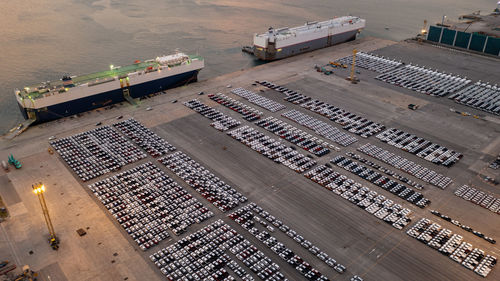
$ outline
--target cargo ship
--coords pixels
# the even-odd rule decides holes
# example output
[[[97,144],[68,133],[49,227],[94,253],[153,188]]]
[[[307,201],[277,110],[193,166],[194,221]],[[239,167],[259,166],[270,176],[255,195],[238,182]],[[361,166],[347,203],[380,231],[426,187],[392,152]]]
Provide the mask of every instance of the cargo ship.
[[[253,45],[250,50],[257,58],[266,61],[270,61],[284,58],[349,41],[355,40],[357,35],[365,26],[366,21],[358,17],[350,16],[346,16],[319,22],[308,22],[301,26],[290,28],[286,27],[277,29],[271,27],[266,33],[260,34],[255,34],[253,38]]]
[[[125,66],[115,66],[111,65],[109,70],[78,76],[63,76],[61,80],[43,82],[37,85],[15,90],[15,95],[24,118],[33,123],[40,123],[65,117],[102,107],[125,101],[134,103],[134,99],[197,81],[197,75],[204,66],[204,59],[199,56],[178,53],[170,55],[162,56],[154,59],[143,61],[136,60],[133,64]]]

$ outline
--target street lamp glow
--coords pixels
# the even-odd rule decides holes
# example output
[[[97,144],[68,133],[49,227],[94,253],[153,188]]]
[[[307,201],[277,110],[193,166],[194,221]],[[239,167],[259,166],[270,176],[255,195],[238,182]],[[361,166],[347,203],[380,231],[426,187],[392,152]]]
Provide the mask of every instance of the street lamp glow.
[[[45,186],[43,184],[40,184],[33,186],[33,193],[35,194],[39,194],[45,192]]]
[[[55,250],[58,250],[59,246],[59,240],[55,233],[53,225],[49,215],[48,209],[45,200],[44,194],[45,190],[45,186],[40,182],[32,185],[33,193],[37,195],[43,212],[44,218],[48,228],[50,236],[49,241],[50,246]]]

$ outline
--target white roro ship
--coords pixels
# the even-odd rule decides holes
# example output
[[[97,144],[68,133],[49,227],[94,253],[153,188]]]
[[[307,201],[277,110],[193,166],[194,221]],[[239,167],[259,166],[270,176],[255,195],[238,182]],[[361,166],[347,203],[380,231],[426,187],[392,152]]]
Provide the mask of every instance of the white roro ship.
[[[131,65],[120,67],[110,66],[110,70],[103,71],[80,76],[64,77],[60,80],[53,82],[44,82],[40,84],[15,91],[15,95],[22,113],[25,118],[37,123],[48,121],[68,116],[131,99],[137,98],[196,81],[198,73],[204,66],[204,59],[199,56],[192,56],[181,53],[165,56],[141,62],[137,61]]]
[[[345,16],[321,22],[308,22],[302,26],[291,28],[278,28],[280,29],[269,28],[268,32],[261,34],[255,34],[253,42],[253,53],[259,59],[267,61],[285,58],[291,56],[349,41],[356,39],[356,35],[365,27],[366,21],[358,17],[349,16]]]

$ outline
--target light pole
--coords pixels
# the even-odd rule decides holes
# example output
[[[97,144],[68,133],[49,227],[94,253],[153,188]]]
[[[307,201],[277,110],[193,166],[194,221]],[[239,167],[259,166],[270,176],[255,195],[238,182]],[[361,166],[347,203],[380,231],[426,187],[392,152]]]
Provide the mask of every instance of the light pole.
[[[49,243],[51,247],[55,250],[58,250],[59,246],[59,240],[56,236],[49,214],[45,199],[44,197],[45,187],[42,183],[37,183],[39,184],[34,184],[32,185],[33,193],[37,195],[43,212],[44,218],[48,228],[50,236],[49,239]]]

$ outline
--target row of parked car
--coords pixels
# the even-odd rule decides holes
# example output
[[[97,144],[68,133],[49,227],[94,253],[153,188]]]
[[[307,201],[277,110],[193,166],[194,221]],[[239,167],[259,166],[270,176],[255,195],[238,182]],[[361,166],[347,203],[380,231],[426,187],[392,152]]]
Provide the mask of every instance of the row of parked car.
[[[296,91],[286,89],[287,92],[283,92],[287,94],[286,95],[284,99],[284,100],[294,104],[299,105],[301,104],[312,100],[312,98],[308,96],[302,94]]]
[[[407,231],[407,234],[434,249],[449,257],[456,262],[461,264],[468,269],[473,271],[482,277],[486,277],[496,264],[497,258],[490,255],[485,255],[483,250],[473,247],[470,243],[463,241],[463,237],[457,234],[453,234],[451,230],[442,227],[438,224],[426,218],[423,218],[419,221]]]
[[[223,212],[230,210],[247,201],[247,198],[233,188],[200,164],[181,151],[178,151],[159,159],[159,161],[184,181],[198,192],[205,198]]]
[[[496,159],[492,162],[490,163],[489,168],[496,170],[500,168],[500,154],[499,154]]]
[[[301,107],[305,108],[322,115],[327,117],[331,120],[342,126],[342,128],[350,132],[360,136],[364,138],[367,138],[383,130],[385,126],[366,118],[350,112],[346,110],[324,102],[316,99],[301,104]]]
[[[214,215],[195,198],[181,186],[152,163],[148,162],[90,185],[88,187],[107,209],[110,213],[138,245],[143,251],[155,245],[169,236],[167,229],[170,229],[176,236],[184,233],[190,225],[203,222]]]
[[[319,157],[327,154],[330,152],[328,143],[321,140],[287,123],[277,119],[273,117],[269,117],[254,123],[256,125],[265,129],[296,145],[313,154]]]
[[[442,97],[455,92],[461,89],[471,82],[468,78],[449,74],[416,65],[409,64],[402,67],[397,68],[379,75],[375,79],[382,81],[427,95]]]
[[[450,167],[460,160],[463,156],[462,154],[448,148],[412,134],[395,128],[389,128],[376,136],[379,140],[395,147],[413,154],[425,160],[441,166]]]
[[[377,170],[396,179],[417,189],[421,190],[425,187],[424,186],[411,180],[406,177],[399,174],[390,169],[381,166],[367,159],[362,157],[361,155],[350,152],[346,152],[346,155],[357,161]]]
[[[496,244],[496,240],[490,237],[486,236],[482,233],[473,229],[469,226],[463,224],[458,221],[453,219],[448,216],[441,213],[435,210],[430,210],[430,212],[434,215],[439,217],[446,221],[450,222],[456,226],[461,228],[483,239],[492,244]]]
[[[254,205],[248,205],[241,208],[229,215],[229,217],[240,225],[264,244],[280,257],[293,267],[303,276],[308,280],[313,280],[324,281],[329,280],[326,276],[322,274],[290,249],[287,247],[274,236],[266,230],[260,230],[256,226],[256,219],[263,225],[267,225],[267,223],[253,214],[251,210]],[[312,252],[316,252],[316,249],[308,248]]]
[[[194,99],[184,103],[184,105],[192,109],[207,118],[214,121],[209,125],[220,131],[225,131],[232,128],[236,127],[242,123],[233,118],[203,103],[196,99]]]
[[[336,194],[356,205],[369,213],[391,225],[397,229],[403,229],[411,220],[409,216],[411,212],[409,209],[405,208],[382,195],[345,176],[340,174],[329,167],[325,165],[320,165],[303,175]]]
[[[364,69],[367,69],[375,72],[382,73],[392,70],[399,66],[403,64],[401,61],[398,61],[373,54],[369,54],[362,52],[357,52],[356,57],[355,63],[356,67],[360,67]],[[352,66],[353,57],[352,55],[347,57],[342,58],[335,61],[342,64]]]
[[[165,276],[169,280],[199,280],[216,281],[237,280],[227,272],[223,267],[229,267],[237,276],[239,280],[251,281],[255,279],[237,264],[232,257],[235,257],[262,280],[287,280],[280,270],[280,267],[250,242],[221,220],[218,220],[213,223],[163,249],[151,255],[150,258]]]
[[[258,110],[231,98],[221,93],[216,94],[211,94],[207,96],[214,101],[241,114],[245,120],[252,122],[260,119],[263,114],[262,112]]]
[[[240,87],[241,88],[236,88],[231,90],[231,94],[232,93],[241,97],[245,99],[254,104],[264,108],[272,112],[276,112],[278,111],[287,108],[284,105],[269,99],[251,91]]]
[[[228,216],[249,232],[281,258],[293,267],[303,276],[308,280],[330,280],[325,276],[289,248],[287,247],[274,236],[266,230],[258,230],[256,222],[263,225],[267,225],[268,229],[273,227],[269,226],[266,221],[256,216],[252,212],[252,205],[247,205],[247,206],[240,208]],[[318,251],[314,249],[312,247],[305,247],[311,251]]]
[[[252,202],[229,215],[230,218],[238,223],[251,232],[265,233],[256,236],[261,237],[268,237],[262,241],[265,245],[272,249],[276,254],[285,259],[289,259],[296,256],[291,250],[286,251],[282,243],[265,230],[260,232],[255,226],[260,224],[264,228],[271,232],[274,232],[275,227],[285,234],[307,250],[327,265],[340,273],[344,273],[346,269],[345,265],[340,264],[334,259],[307,240],[301,235],[280,220],[263,209],[263,208]],[[293,260],[303,260],[300,258],[296,258]],[[297,268],[298,264],[291,264]],[[312,274],[314,276],[321,278],[316,274]]]
[[[455,191],[455,195],[489,210],[495,213],[500,214],[500,198],[495,197],[492,195],[474,188],[467,185],[463,185]]]
[[[449,99],[453,99],[455,102],[474,108],[494,114],[500,115],[500,88],[497,84],[493,85],[479,81],[468,86],[449,96]]]
[[[170,144],[165,140],[139,122],[133,118],[126,120],[113,124],[114,127],[130,139],[136,144],[146,151],[147,153],[153,157],[159,157],[176,150],[176,147]]]
[[[249,126],[243,126],[227,133],[228,135],[251,148],[252,150],[256,151],[277,163],[283,164],[284,165],[298,173],[302,173],[315,165],[316,161],[309,157],[302,154],[296,150],[281,143],[281,142],[270,137]]]
[[[358,141],[356,137],[350,135],[327,123],[315,118],[296,110],[291,110],[286,112],[282,113],[282,116],[291,120],[303,126],[312,130],[319,135],[336,143],[343,146],[347,146],[352,144]]]
[[[341,125],[345,129],[364,138],[367,138],[383,130],[386,126],[372,121],[368,119],[350,112],[346,110],[327,103],[316,99],[313,99],[295,91],[289,89],[283,86],[279,86],[273,83],[266,81],[255,81],[258,83],[271,89],[273,89],[286,95],[284,99],[295,104],[300,104],[301,106],[314,112],[320,114]]]
[[[454,181],[451,178],[436,172],[433,170],[422,166],[401,156],[397,155],[375,145],[368,143],[358,148],[358,151],[377,159],[411,175],[425,182],[440,188],[444,189]],[[416,184],[420,186],[413,185],[417,188],[423,188],[418,184]]]
[[[255,85],[259,84],[268,88],[279,92],[285,94],[285,96],[284,100],[285,100],[294,104],[301,104],[308,101],[312,99],[313,98],[303,95],[296,91],[287,88],[283,86],[277,85],[271,82],[264,80],[262,81],[255,81]]]
[[[362,164],[340,155],[332,159],[330,162],[374,184],[409,202],[421,208],[423,208],[430,204],[430,200],[426,198],[419,192],[413,190],[404,185],[397,182],[366,166]]]
[[[55,140],[49,143],[67,164],[83,181],[87,181],[110,172],[113,172],[128,164],[136,162],[148,156],[110,126],[103,126],[98,128],[68,137]]]

